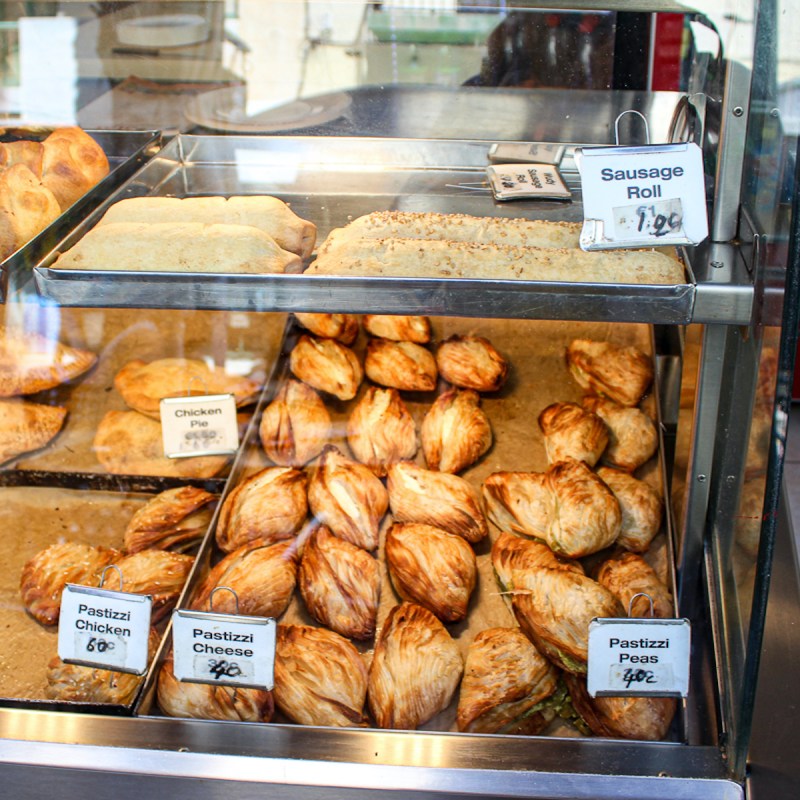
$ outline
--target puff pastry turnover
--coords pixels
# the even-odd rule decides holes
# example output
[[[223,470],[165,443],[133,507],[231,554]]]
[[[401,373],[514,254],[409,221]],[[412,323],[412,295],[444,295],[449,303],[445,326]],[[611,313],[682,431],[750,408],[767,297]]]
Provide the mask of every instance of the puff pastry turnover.
[[[63,407],[46,405],[14,399],[0,400],[0,464],[24,454],[38,449],[48,444],[60,431],[67,414],[67,409]]]

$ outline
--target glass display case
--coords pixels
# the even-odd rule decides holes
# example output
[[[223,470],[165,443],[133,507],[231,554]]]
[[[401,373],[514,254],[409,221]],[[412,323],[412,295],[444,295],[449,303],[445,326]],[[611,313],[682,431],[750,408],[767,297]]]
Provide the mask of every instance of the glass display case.
[[[58,204],[45,222],[9,244],[1,235],[4,344],[0,375],[7,457],[0,467],[0,510],[8,552],[2,598],[5,644],[0,650],[0,776],[16,797],[81,796],[94,787],[126,799],[148,791],[182,797],[451,797],[744,798],[777,522],[800,288],[797,229],[797,79],[791,4],[684,5],[668,2],[317,2],[176,2],[4,3],[0,219],[6,238],[20,228],[10,177],[24,163],[28,189]],[[690,142],[700,148],[709,236],[697,244],[587,254],[578,244],[583,217],[582,147]],[[589,618],[632,616],[641,577],[651,600],[663,589],[667,615],[691,622],[690,691],[682,698],[590,698],[583,683]],[[275,692],[174,681],[171,607],[278,618]],[[152,595],[156,609],[147,669],[140,679],[63,663],[57,621],[63,583],[110,586]],[[492,702],[501,723],[468,720],[467,698],[511,679],[477,667],[479,644],[500,628],[532,649],[553,685],[537,699],[510,691]],[[176,455],[162,438],[165,396],[186,403],[208,395],[230,397],[235,445],[203,446],[205,422],[195,419],[180,436],[201,456]],[[486,166],[502,163],[502,144],[559,172],[569,197],[504,201],[492,193]],[[579,485],[596,487],[616,519],[593,545],[564,543],[568,498]],[[315,578],[326,546],[328,578],[354,607],[352,582],[371,574],[369,623],[358,632],[321,607]],[[380,702],[388,639],[409,609],[425,617],[427,644],[387,668],[395,694]],[[557,444],[547,419],[566,409],[599,426],[594,454]],[[615,480],[629,481],[663,515],[638,542],[619,532],[629,514]],[[502,369],[494,382],[465,378],[447,361],[447,347],[467,344]],[[625,384],[643,361],[652,378],[627,402],[599,376],[620,352],[627,353]],[[134,590],[134,562],[152,546],[169,562],[171,594],[163,577]],[[98,144],[109,170],[84,184],[68,170],[65,201],[57,159],[94,163]],[[611,453],[624,435],[610,419],[620,411],[635,417],[643,458]],[[294,486],[246,508],[246,496],[278,477]],[[508,548],[544,548],[546,567],[511,559]],[[91,137],[64,156],[59,131],[78,126]],[[579,611],[557,608],[563,580],[579,587]],[[433,546],[438,536],[460,554],[462,576]],[[288,391],[307,392],[299,406],[310,435],[289,413]],[[641,571],[614,589],[609,574],[622,562]],[[439,693],[429,710],[402,717],[403,691],[411,706]],[[583,347],[603,347],[600,368],[579,362]],[[567,619],[578,642],[573,652],[553,630]],[[408,317],[417,332],[397,335],[379,326]],[[280,567],[257,578],[265,552],[280,553]],[[443,510],[433,512],[442,476],[452,476]],[[598,516],[588,495],[580,495],[575,514]],[[182,511],[151,505],[166,497],[181,497]],[[145,216],[112,218],[135,205]]]

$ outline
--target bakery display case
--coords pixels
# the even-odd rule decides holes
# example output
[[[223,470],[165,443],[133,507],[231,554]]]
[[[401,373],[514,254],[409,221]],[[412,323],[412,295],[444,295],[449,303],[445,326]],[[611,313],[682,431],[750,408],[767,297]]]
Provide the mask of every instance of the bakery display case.
[[[750,791],[749,757],[772,568],[800,287],[797,247],[796,134],[786,127],[793,63],[779,20],[790,7],[763,3],[733,17],[667,3],[578,3],[568,9],[488,2],[408,9],[397,3],[271,3],[274,20],[302,22],[305,35],[278,54],[303,77],[294,100],[263,110],[257,73],[243,71],[241,85],[200,91],[194,74],[180,134],[153,114],[147,131],[120,134],[121,117],[88,135],[122,165],[4,263],[0,497],[8,553],[1,591],[5,644],[0,650],[0,775],[16,797],[79,796],[92,788],[120,795],[334,797],[743,797]],[[702,242],[587,252],[581,248],[586,147],[615,144],[697,144],[710,233]],[[591,619],[649,617],[690,621],[689,689],[680,696],[593,697],[585,684]],[[57,622],[64,583],[123,590],[154,599],[145,670],[136,674],[70,663]],[[259,683],[185,682],[177,618],[207,611],[277,620],[273,691]],[[263,3],[23,4],[22,17],[72,12],[108,52],[115,23],[169,13],[207,17],[205,40],[144,48],[143,58],[173,65],[191,48],[259,48],[260,34],[247,35]],[[373,85],[371,69],[334,71],[416,38],[456,49],[458,69],[481,53],[463,84],[417,85],[406,75]],[[499,146],[525,142],[562,178],[568,198],[497,200],[486,172]],[[73,646],[89,647],[124,630],[86,617]],[[482,35],[447,39],[433,19]],[[329,65],[327,92],[307,76]],[[205,419],[220,413],[231,423],[224,431]],[[236,655],[215,641],[203,654]],[[7,170],[16,148],[0,144]]]

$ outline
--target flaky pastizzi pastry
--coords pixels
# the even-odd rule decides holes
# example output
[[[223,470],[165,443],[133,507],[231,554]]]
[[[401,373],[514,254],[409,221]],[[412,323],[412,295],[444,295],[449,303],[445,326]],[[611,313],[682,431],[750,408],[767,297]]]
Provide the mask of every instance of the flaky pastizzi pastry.
[[[215,394],[233,394],[238,408],[254,402],[260,389],[258,382],[243,377],[230,375],[220,367],[209,368],[205,362],[193,359],[177,358],[166,358],[148,362],[138,359],[127,363],[114,377],[114,385],[130,408],[155,419],[160,419],[160,400],[169,397]]]
[[[145,676],[74,664],[67,664],[56,655],[48,664],[45,694],[48,699],[69,702],[127,705],[133,702],[137,691]],[[151,628],[148,641],[148,654],[151,659],[158,646],[159,636],[156,630]]]
[[[24,565],[20,580],[20,591],[23,603],[31,615],[44,625],[54,625],[59,617],[62,591],[67,583],[99,587],[104,568],[121,557],[121,553],[114,549],[70,542],[64,542],[51,545],[34,556]]]
[[[421,345],[408,341],[395,341],[380,339],[369,339],[364,367],[367,377],[374,382],[381,385],[407,391],[431,391],[436,388],[437,376],[436,361],[431,353]]]
[[[228,456],[203,456],[183,458],[167,458],[164,453],[161,423],[136,411],[110,411],[105,414],[97,428],[93,444],[93,448],[100,463],[107,472],[114,474],[190,478],[212,478],[223,470],[228,462]]]
[[[10,329],[0,325],[0,397],[7,397],[31,394],[49,389],[74,379],[89,370],[97,361],[96,355],[89,351],[69,346],[30,331]]]
[[[179,681],[175,678],[173,656],[170,652],[159,672],[157,687],[157,699],[159,707],[163,713],[171,717],[246,722],[270,722],[274,712],[273,692],[249,688],[208,684],[201,684]]]
[[[628,550],[639,553],[645,552],[649,547],[652,540],[660,529],[663,512],[663,502],[659,493],[647,483],[637,479],[625,472],[601,466],[596,473],[612,491],[618,502],[622,513],[620,532],[616,543]]]
[[[569,402],[553,403],[544,409],[538,417],[538,424],[544,435],[544,442],[549,464],[569,459],[586,462],[590,467],[596,465],[609,441],[607,426],[599,416],[575,403]]]
[[[121,574],[122,591],[152,596],[151,620],[154,625],[167,615],[174,607],[194,562],[194,556],[186,555],[163,550],[144,550],[113,562]],[[112,579],[109,588],[118,588]]]
[[[675,616],[671,593],[648,563],[640,556],[634,553],[623,552],[603,561],[596,571],[596,579],[619,599],[629,616],[634,617],[650,617],[652,601],[652,615],[657,618],[671,618]]]
[[[415,729],[448,706],[457,688],[462,675],[463,663],[458,647],[441,622],[427,609],[412,603],[402,603],[391,610],[381,631],[369,672],[368,705],[378,727],[394,729]]]
[[[363,378],[363,370],[355,353],[347,347],[332,339],[319,339],[306,335],[302,335],[290,353],[290,369],[296,377],[316,389],[333,395],[341,400],[349,400],[355,397]]]
[[[423,469],[412,462],[400,462],[389,467],[387,485],[392,514],[396,522],[417,522],[431,525],[460,536],[472,543],[479,541],[489,532],[482,510],[479,496],[468,482],[456,475]]]
[[[480,407],[480,395],[474,390],[452,389],[441,394],[428,411],[421,426],[421,439],[427,465],[430,469],[453,473],[457,473],[471,465],[487,452],[492,443],[492,430],[487,416]]]
[[[363,549],[335,536],[325,526],[320,526],[306,542],[298,572],[298,586],[309,613],[321,624],[342,635],[356,639],[368,639],[374,634],[380,593],[380,574],[378,561]]]
[[[385,550],[386,563],[395,589],[403,600],[416,603],[428,609],[444,622],[458,622],[466,617],[469,601],[477,579],[477,567],[475,555],[470,545],[461,537],[428,525],[416,523],[399,523],[392,526],[386,537]]]
[[[278,708],[287,716],[299,724],[345,727],[366,727],[368,722],[363,712],[367,690],[367,670],[363,657],[349,641],[332,631],[303,625],[278,625],[275,660],[275,698]]]
[[[548,483],[555,498],[554,511],[547,531],[546,542],[555,552],[573,558],[578,558],[601,550],[617,541],[621,528],[622,516],[619,502],[605,483],[581,461],[564,461],[554,464],[548,471]]]
[[[521,628],[539,650],[564,670],[582,675],[587,670],[589,623],[596,617],[626,617],[625,609],[612,593],[595,581],[572,570],[529,567],[521,570],[514,570],[511,577],[514,592],[512,603],[515,616]]]
[[[653,381],[653,366],[650,358],[633,346],[621,347],[608,342],[602,342],[585,339],[576,339],[569,344],[566,354],[567,364],[571,373],[580,386],[591,391],[609,398],[625,406],[636,406]]]
[[[317,456],[331,437],[331,417],[324,403],[314,389],[300,381],[289,379],[281,387],[275,397],[263,412],[259,427],[260,440],[265,453],[275,463],[282,466],[303,466]]]
[[[513,590],[512,580],[514,571],[543,568],[569,570],[581,575],[585,574],[580,562],[557,555],[543,542],[535,539],[525,539],[503,531],[492,545],[491,558],[494,572],[502,591],[508,592]]]
[[[610,697],[600,696],[593,698],[588,694],[585,679],[575,675],[565,674],[564,679],[567,685],[573,705],[584,721],[595,735],[607,737],[654,741],[658,741],[664,738],[668,731],[678,705],[674,698],[656,697]]]
[[[488,518],[502,531],[511,531],[544,539],[554,512],[554,498],[550,489],[546,473],[518,472],[497,472],[488,476],[482,485],[482,493]]]
[[[241,482],[228,494],[220,510],[216,533],[217,544],[224,552],[230,552],[251,541],[259,540],[263,543],[272,543],[295,536],[305,521],[308,510],[306,491],[307,477],[301,470],[289,467],[271,467],[260,471]]]
[[[277,618],[284,612],[290,601],[296,582],[298,551],[297,539],[266,545],[252,542],[230,553],[211,569],[205,579],[196,590],[190,608],[197,610],[260,616]],[[222,590],[214,594],[212,610],[209,605],[212,592],[218,585],[232,589],[238,598],[238,602],[231,592]]]
[[[334,339],[345,345],[351,345],[357,337],[359,330],[358,316],[347,314],[313,313],[305,313],[295,312],[294,315],[298,323],[316,337]]]
[[[48,444],[60,431],[67,414],[67,409],[59,406],[52,406],[15,399],[0,400],[0,465],[22,454],[36,450]]]
[[[329,445],[324,450],[309,482],[308,491],[309,506],[313,515],[336,535],[357,546],[373,551],[378,545],[380,523],[388,508],[389,500],[385,487],[369,468],[344,456],[335,446]]]
[[[658,436],[656,428],[649,416],[637,408],[623,406],[609,399],[596,396],[588,396],[583,399],[583,406],[599,416],[608,428],[608,445],[602,456],[603,461],[611,466],[631,472],[646,463],[655,453],[658,447]]]
[[[477,336],[466,336],[454,335],[440,345],[436,354],[436,361],[441,376],[450,383],[459,387],[484,392],[497,391],[505,382],[508,375],[508,363],[487,339]]]
[[[381,477],[385,475],[388,465],[404,459],[412,459],[418,450],[416,427],[409,411],[396,389],[376,387],[368,387],[351,412],[347,422],[347,438],[348,444],[355,457]]]
[[[462,732],[536,735],[555,717],[555,710],[547,707],[546,700],[555,692],[558,685],[558,672],[546,658],[541,654],[518,628],[491,628],[479,632],[471,644],[467,653],[457,709],[457,729]]]
[[[187,550],[198,544],[210,524],[217,496],[197,487],[183,486],[161,492],[136,512],[129,522],[124,534],[124,546],[127,553],[135,553],[146,549]]]
[[[424,316],[402,315],[363,315],[362,322],[365,331],[372,336],[395,341],[408,341],[420,344],[427,344],[431,339],[431,327],[429,319]]]

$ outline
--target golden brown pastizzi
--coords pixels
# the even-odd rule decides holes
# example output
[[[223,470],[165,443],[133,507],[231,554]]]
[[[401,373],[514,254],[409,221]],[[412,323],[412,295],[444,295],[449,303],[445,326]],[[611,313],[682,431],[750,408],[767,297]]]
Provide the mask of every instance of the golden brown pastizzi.
[[[93,448],[100,463],[106,471],[113,474],[192,478],[212,478],[223,470],[229,460],[227,456],[202,456],[183,458],[167,458],[164,453],[161,423],[136,411],[110,411],[105,414],[97,428],[93,444]]]
[[[466,658],[457,711],[458,730],[463,732],[536,735],[555,717],[555,711],[543,702],[555,692],[558,685],[558,672],[518,628],[490,628],[479,632],[470,645]]]
[[[488,518],[502,531],[511,531],[545,540],[550,522],[555,512],[554,505],[555,500],[550,489],[546,473],[518,472],[497,472],[488,476],[482,485],[482,493]]]
[[[453,473],[457,473],[473,464],[487,452],[492,444],[492,429],[488,418],[480,407],[480,395],[474,390],[451,389],[439,395],[426,414],[421,427],[421,439],[427,465],[430,469]]]
[[[339,634],[353,639],[369,639],[375,631],[380,593],[380,572],[377,560],[363,549],[335,536],[325,526],[320,526],[309,538],[305,545],[298,572],[298,586],[308,611],[318,622]]]
[[[431,353],[421,345],[407,341],[395,341],[372,338],[368,344],[364,367],[367,378],[380,385],[406,391],[417,391],[424,392],[431,391],[436,388],[437,374],[436,361]]]
[[[60,542],[52,545],[34,555],[24,566],[20,578],[20,591],[23,603],[31,615],[44,625],[53,625],[58,621],[62,592],[67,583],[99,587],[103,570],[121,557],[121,553],[114,549],[70,542]]]
[[[173,654],[170,652],[159,672],[157,688],[157,698],[159,707],[164,714],[172,717],[245,722],[269,722],[272,718],[274,711],[273,693],[269,691],[233,686],[191,683],[177,680],[174,674]]]
[[[278,625],[275,659],[275,699],[279,709],[291,719],[301,724],[343,727],[366,727],[368,723],[363,711],[367,690],[367,668],[361,655],[349,641],[332,631],[303,625]]]
[[[316,337],[334,339],[345,345],[351,345],[357,337],[359,330],[359,321],[357,316],[348,314],[312,313],[295,312],[294,316],[298,323]]]
[[[431,325],[429,320],[426,316],[403,315],[365,315],[361,318],[364,329],[370,336],[396,341],[408,341],[420,344],[425,344],[431,341]]]
[[[629,616],[634,617],[650,617],[652,607],[652,616],[656,618],[674,618],[674,607],[671,594],[650,565],[640,556],[634,553],[622,552],[602,562],[597,570],[596,579],[619,599]]]
[[[373,551],[378,545],[380,523],[387,511],[389,502],[388,494],[382,483],[368,467],[344,456],[334,445],[328,445],[324,450],[309,482],[308,491],[309,506],[313,515],[336,535],[357,546]]]
[[[269,458],[278,465],[302,467],[318,455],[330,438],[332,425],[330,415],[324,403],[314,389],[301,381],[288,379],[283,384],[270,404],[264,409],[259,426],[259,435],[262,447]]]
[[[363,379],[363,370],[357,357],[351,349],[332,339],[319,339],[306,335],[302,335],[292,350],[290,356],[290,369],[296,377],[316,389],[333,395],[341,400],[349,400],[354,398]]]
[[[442,377],[455,386],[482,392],[493,392],[501,388],[508,377],[508,363],[487,339],[477,336],[453,335],[439,346],[436,353],[436,363]]]
[[[227,495],[220,511],[216,532],[216,541],[221,550],[230,552],[252,541],[259,540],[264,544],[292,538],[297,534],[305,521],[308,510],[306,491],[307,479],[305,473],[298,469],[287,467],[268,467],[242,481]]]
[[[488,527],[481,508],[480,497],[474,488],[465,480],[455,475],[424,469],[411,462],[405,461],[392,465],[388,471],[387,487],[392,514],[396,522],[415,522],[429,524],[460,536],[472,543],[478,542],[488,534]]]
[[[649,416],[637,408],[623,406],[606,398],[595,396],[586,396],[582,402],[584,407],[599,416],[606,425],[608,432],[608,444],[602,456],[603,461],[611,466],[631,472],[646,463],[655,453],[658,447],[658,434],[655,426]]]
[[[477,565],[475,555],[470,546],[463,538],[429,525],[414,523],[397,523],[392,526],[386,536],[385,551],[386,563],[395,589],[402,599],[425,607],[446,623],[456,622],[466,618],[469,601],[477,579]]]
[[[585,339],[575,339],[569,345],[566,352],[567,365],[572,375],[579,385],[586,389],[611,399],[625,406],[636,406],[652,384],[653,374],[652,359],[633,346],[622,347],[612,343]]]
[[[180,358],[167,358],[149,362],[138,359],[127,363],[115,376],[114,385],[130,408],[155,419],[160,419],[160,400],[169,397],[222,394],[232,394],[238,408],[250,404],[256,400],[260,387],[258,383],[247,378],[227,374],[222,367],[209,368],[207,364],[200,360]]]
[[[161,492],[136,512],[128,524],[124,533],[124,547],[129,554],[148,549],[188,550],[197,545],[210,525],[217,496],[197,487],[183,486]]]
[[[538,416],[538,424],[544,435],[544,441],[548,462],[552,464],[569,459],[585,461],[591,468],[598,462],[609,441],[607,426],[599,416],[575,403],[569,402],[559,402],[546,407]]]
[[[660,529],[663,512],[663,501],[659,493],[647,483],[636,478],[626,472],[601,466],[596,473],[611,490],[618,501],[622,515],[620,532],[616,543],[628,550],[639,553],[647,551],[653,539]]]
[[[463,662],[457,645],[440,621],[427,609],[412,603],[402,603],[391,610],[386,620],[377,643],[369,672],[368,695],[369,708],[379,728],[414,730],[448,706],[458,686],[463,670]]]
[[[414,421],[397,389],[369,386],[353,408],[347,421],[347,437],[348,445],[358,461],[366,465],[381,477],[385,476],[388,466],[398,461],[413,458],[418,448],[416,428]]]
[[[67,414],[67,409],[59,406],[52,406],[24,401],[19,398],[0,400],[0,465],[18,456],[38,449],[48,444],[60,431]]]

